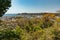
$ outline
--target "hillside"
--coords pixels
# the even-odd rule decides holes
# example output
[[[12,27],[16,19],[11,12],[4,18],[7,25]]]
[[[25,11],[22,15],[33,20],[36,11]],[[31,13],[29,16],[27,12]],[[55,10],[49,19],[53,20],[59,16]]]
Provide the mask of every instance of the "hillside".
[[[60,17],[55,14],[51,14],[45,13],[47,14],[44,14],[38,17],[36,16],[32,16],[31,18],[25,17],[20,16],[19,18],[19,16],[17,17],[18,16],[9,18],[2,20],[4,19],[0,20],[0,40],[60,40]]]

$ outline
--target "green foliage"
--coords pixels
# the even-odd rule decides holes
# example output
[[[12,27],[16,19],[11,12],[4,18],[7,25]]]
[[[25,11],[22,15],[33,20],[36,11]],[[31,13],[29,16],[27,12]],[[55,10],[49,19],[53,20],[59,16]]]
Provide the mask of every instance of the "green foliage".
[[[15,39],[19,39],[19,35],[15,34],[14,31],[13,31],[9,29],[2,29],[4,30],[0,30],[0,40],[10,40]]]
[[[7,12],[7,8],[8,10],[11,5],[11,0],[0,0],[0,17],[4,15],[2,14],[6,14],[4,13]]]
[[[60,29],[55,29],[54,34],[55,35],[54,40],[60,40]]]
[[[1,25],[0,25],[0,40],[60,40],[60,25],[59,22],[56,20],[55,21],[50,20],[50,18],[52,19],[51,17],[49,17],[46,19],[46,18],[45,18],[42,16],[41,18],[36,18],[36,17],[33,17],[33,18],[24,18],[24,17],[21,17],[21,18],[15,18],[16,19],[15,21],[11,21],[10,19],[9,21],[3,21],[0,23]],[[48,21],[46,21],[47,19]],[[43,17],[43,18],[42,17]],[[44,18],[44,19],[43,18]],[[45,20],[44,19],[45,19]],[[48,20],[49,19],[49,20]],[[45,21],[46,21],[46,22]],[[59,25],[58,24],[59,24]],[[58,26],[57,25],[58,25]]]

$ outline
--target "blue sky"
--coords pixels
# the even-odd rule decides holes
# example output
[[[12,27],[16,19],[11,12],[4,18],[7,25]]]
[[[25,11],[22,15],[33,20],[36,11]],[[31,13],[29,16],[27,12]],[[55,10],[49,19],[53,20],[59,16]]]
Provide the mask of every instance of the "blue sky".
[[[47,12],[55,12],[60,9],[60,0],[12,0],[12,5],[8,11],[6,12],[9,13],[25,13],[23,12],[30,13],[34,13]]]

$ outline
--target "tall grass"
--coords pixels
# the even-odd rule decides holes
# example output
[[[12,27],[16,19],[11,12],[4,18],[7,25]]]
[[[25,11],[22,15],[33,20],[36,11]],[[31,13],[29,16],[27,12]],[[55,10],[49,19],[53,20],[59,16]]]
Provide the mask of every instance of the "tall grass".
[[[20,17],[19,19],[17,18],[16,17],[15,21],[1,21],[0,26],[0,40],[60,40],[60,24],[59,20],[58,22],[59,18],[56,18],[58,17],[53,14],[43,14],[45,15],[41,15],[43,16],[38,18],[37,17],[29,18],[21,17],[23,18]]]

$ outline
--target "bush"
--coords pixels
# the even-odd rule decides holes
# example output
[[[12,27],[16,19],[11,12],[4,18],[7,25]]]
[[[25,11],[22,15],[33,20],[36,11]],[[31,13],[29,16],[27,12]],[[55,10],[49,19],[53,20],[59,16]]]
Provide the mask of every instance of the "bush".
[[[15,39],[19,39],[19,35],[15,34],[14,31],[13,31],[9,29],[3,29],[5,30],[0,30],[0,40],[10,40]]]
[[[17,19],[17,18],[15,18],[16,20],[14,21],[9,20],[9,21],[3,21],[0,24],[2,24],[2,25],[0,25],[0,40],[60,40],[60,25],[58,25],[60,23],[57,21],[55,19],[54,21],[51,20],[52,19],[50,16],[47,16],[46,18],[43,16],[40,18],[33,17],[33,18],[24,18],[24,17],[23,18],[19,18]],[[45,21],[48,20],[48,21]],[[48,17],[48,18],[47,17]],[[46,18],[47,18],[47,19]],[[57,25],[58,25],[58,26]]]

